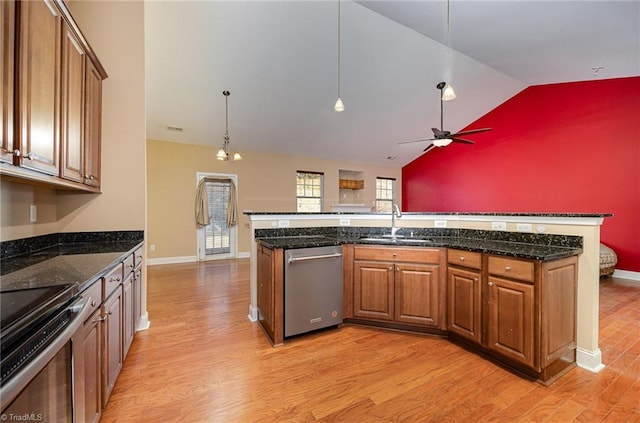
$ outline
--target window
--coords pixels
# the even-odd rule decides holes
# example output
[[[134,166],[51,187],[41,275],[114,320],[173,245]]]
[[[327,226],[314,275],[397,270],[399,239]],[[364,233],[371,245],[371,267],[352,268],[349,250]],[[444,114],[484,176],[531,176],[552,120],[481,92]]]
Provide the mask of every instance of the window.
[[[394,193],[395,179],[389,178],[385,178],[377,177],[376,180],[376,211],[379,212],[391,213],[394,199]]]
[[[323,173],[297,171],[297,212],[322,212],[323,182]]]

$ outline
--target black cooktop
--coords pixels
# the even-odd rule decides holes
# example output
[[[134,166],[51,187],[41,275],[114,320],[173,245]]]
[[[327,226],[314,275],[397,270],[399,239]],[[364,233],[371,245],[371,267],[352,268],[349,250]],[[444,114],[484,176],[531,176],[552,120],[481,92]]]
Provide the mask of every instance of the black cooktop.
[[[26,330],[33,325],[46,318],[52,313],[64,306],[78,293],[77,285],[73,284],[12,290],[0,292],[0,338],[3,350],[10,345]]]

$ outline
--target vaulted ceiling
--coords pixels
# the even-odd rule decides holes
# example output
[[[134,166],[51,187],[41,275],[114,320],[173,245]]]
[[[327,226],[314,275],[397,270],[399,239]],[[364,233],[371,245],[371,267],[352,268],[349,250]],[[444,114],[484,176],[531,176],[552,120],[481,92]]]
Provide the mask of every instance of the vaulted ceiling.
[[[640,75],[640,1],[452,1],[450,7],[450,54],[447,47],[446,1],[341,0],[341,94],[346,110],[337,114],[333,109],[337,94],[337,1],[169,1],[145,3],[147,126],[147,136],[151,139],[220,146],[225,129],[225,99],[221,91],[229,89],[229,128],[232,150],[269,152],[319,158],[402,166],[420,155],[426,144],[397,144],[430,136],[430,128],[439,126],[439,99],[436,84],[444,79],[454,85],[459,98],[445,104],[444,129],[459,130],[529,85]]]

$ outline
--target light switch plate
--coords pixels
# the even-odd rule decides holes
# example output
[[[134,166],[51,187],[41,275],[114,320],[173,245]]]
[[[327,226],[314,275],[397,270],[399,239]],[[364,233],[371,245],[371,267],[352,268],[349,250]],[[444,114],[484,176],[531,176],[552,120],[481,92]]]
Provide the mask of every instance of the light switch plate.
[[[30,223],[36,223],[37,221],[37,206],[35,205],[30,205],[30,212],[29,219]]]

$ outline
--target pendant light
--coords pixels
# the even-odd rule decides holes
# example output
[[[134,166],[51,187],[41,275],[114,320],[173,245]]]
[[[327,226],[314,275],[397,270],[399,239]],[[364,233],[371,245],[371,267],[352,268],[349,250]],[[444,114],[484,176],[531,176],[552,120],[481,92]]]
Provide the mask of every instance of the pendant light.
[[[229,160],[229,155],[228,150],[230,137],[229,139],[228,111],[228,97],[230,94],[230,92],[226,90],[222,92],[225,97],[225,114],[226,118],[225,122],[226,124],[226,128],[225,133],[223,139],[223,143],[219,149],[216,155],[217,160],[225,161]],[[239,152],[235,151],[232,156],[234,161],[241,160],[242,158]]]
[[[450,17],[450,0],[447,0],[447,60],[447,64],[450,74],[452,69],[451,54]],[[455,92],[453,88],[450,84],[446,84],[446,85],[442,91],[441,98],[444,101],[448,101],[452,100],[456,98]]]
[[[333,109],[337,112],[342,112],[345,108],[340,96],[341,72],[341,5],[340,0],[338,0],[337,26],[337,100]]]

